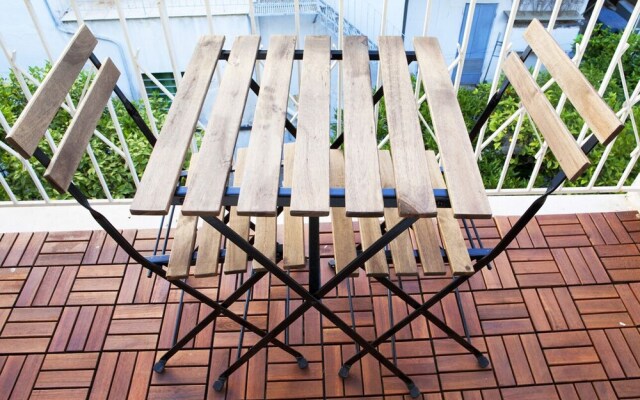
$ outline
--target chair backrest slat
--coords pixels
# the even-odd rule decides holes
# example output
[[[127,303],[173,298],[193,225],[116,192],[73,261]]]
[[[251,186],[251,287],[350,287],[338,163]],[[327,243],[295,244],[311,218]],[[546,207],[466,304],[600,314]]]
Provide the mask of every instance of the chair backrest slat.
[[[503,63],[503,70],[516,91],[529,114],[544,137],[570,181],[581,175],[590,163],[588,159],[562,121],[523,63],[515,53],[511,53]]]
[[[524,33],[524,37],[539,58],[571,102],[602,144],[608,144],[624,127],[611,109],[602,99],[593,87],[538,20],[533,20]]]
[[[23,111],[6,139],[9,144],[25,158],[31,157],[73,84],[98,42],[86,25],[82,25],[65,49],[61,56],[49,72]]]
[[[53,158],[44,175],[55,188],[61,192],[66,192],[88,144],[99,119],[102,114],[120,75],[119,71],[111,59],[107,59],[102,65],[83,100],[80,104]]]

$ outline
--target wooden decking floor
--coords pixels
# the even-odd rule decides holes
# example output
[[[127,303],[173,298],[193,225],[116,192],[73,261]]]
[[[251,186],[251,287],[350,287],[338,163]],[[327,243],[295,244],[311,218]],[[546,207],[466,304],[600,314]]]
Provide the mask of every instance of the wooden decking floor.
[[[310,361],[309,369],[301,370],[282,351],[272,348],[261,352],[230,378],[224,392],[218,393],[209,388],[214,379],[238,354],[239,327],[226,318],[218,318],[214,331],[208,327],[171,360],[162,376],[151,371],[154,360],[170,346],[181,293],[159,278],[148,277],[138,264],[129,263],[127,255],[100,231],[4,234],[0,238],[0,399],[43,398],[47,399],[102,398],[204,399],[365,398],[401,399],[407,388],[369,356],[353,367],[349,378],[343,381],[336,375],[342,360],[354,353],[354,345],[332,324],[312,310],[290,328],[287,340],[300,349]],[[639,398],[640,390],[640,220],[635,212],[537,217],[517,239],[517,243],[495,261],[493,270],[476,275],[459,293],[474,345],[489,353],[490,368],[479,369],[473,357],[422,318],[396,334],[397,363],[418,383],[425,399],[516,399]],[[370,339],[390,326],[386,289],[361,275],[352,280],[357,331]],[[249,320],[267,329],[284,317],[287,291],[280,281],[264,279],[256,288],[249,310]],[[418,299],[428,296],[450,281],[451,277],[436,277],[404,278],[401,285]],[[230,275],[189,281],[211,296],[225,298],[242,278]],[[179,336],[191,328],[211,310],[186,296],[180,321]],[[491,246],[515,219],[509,217],[477,222],[484,246]],[[463,331],[455,296],[449,296],[431,310],[459,332]],[[327,298],[325,303],[351,324],[345,283]],[[155,231],[124,231],[137,248],[150,253],[154,245]],[[327,262],[333,251],[328,226],[322,226],[322,280],[334,275]],[[392,302],[393,318],[397,321],[408,313],[406,305],[394,298]],[[290,273],[301,282],[306,282],[308,272],[301,270]],[[242,350],[256,341],[256,336],[245,333]],[[391,358],[391,344],[384,344],[381,351]],[[241,313],[245,303],[241,301],[232,308]],[[291,310],[301,303],[292,295]]]

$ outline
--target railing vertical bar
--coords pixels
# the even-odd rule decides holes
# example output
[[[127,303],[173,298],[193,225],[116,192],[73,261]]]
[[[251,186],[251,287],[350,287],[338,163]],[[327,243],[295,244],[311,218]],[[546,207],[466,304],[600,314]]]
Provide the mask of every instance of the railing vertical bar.
[[[388,4],[388,0],[383,0],[383,12],[380,27],[379,36],[384,36],[386,33],[386,24]],[[381,72],[380,74],[381,67],[381,63],[379,60],[377,63],[376,81],[374,93],[380,87],[381,79]],[[380,102],[377,102],[374,107],[375,124],[374,127],[376,134],[377,130],[379,118],[379,108]],[[389,135],[388,132],[384,139],[380,142],[378,147],[382,148],[389,139]]]
[[[425,7],[425,15],[423,21],[422,36],[427,36],[428,30],[428,25],[430,17],[431,12],[432,0],[427,0]],[[421,76],[418,68],[416,76],[415,97],[418,102],[418,106],[426,99],[425,95],[424,99],[420,99]]]
[[[158,136],[158,131],[146,90],[136,59],[136,54],[133,48],[128,30],[127,22],[121,6],[121,0],[114,0],[124,38],[127,46],[128,52],[134,68],[134,72],[136,76],[135,79],[138,85],[138,90],[141,98],[142,98],[150,125],[151,130],[156,137]]]
[[[520,4],[520,0],[514,0],[510,12],[506,27],[502,46],[501,47],[489,94],[487,101],[489,101],[496,92],[497,90],[500,79],[503,61],[506,55],[510,42],[516,15]],[[486,122],[482,127],[478,135],[475,153],[476,159],[478,159],[482,150],[482,144],[488,124]]]
[[[123,150],[125,162],[128,167],[132,177],[135,187],[138,188],[140,181],[132,159],[128,145],[124,136],[120,122],[114,108],[112,99],[109,99],[107,106],[108,111],[114,124],[114,128],[115,130]]]
[[[342,64],[341,61],[338,65],[338,85],[337,108],[336,135],[336,137],[340,137],[342,134],[342,103],[343,89]],[[344,0],[339,0],[338,21],[338,49],[342,50],[343,46],[344,16]]]
[[[454,83],[454,89],[457,94],[460,86],[461,78],[464,66],[465,58],[470,36],[477,0],[471,0],[468,6],[465,26],[462,43],[461,42],[459,53],[459,59],[456,73]]]

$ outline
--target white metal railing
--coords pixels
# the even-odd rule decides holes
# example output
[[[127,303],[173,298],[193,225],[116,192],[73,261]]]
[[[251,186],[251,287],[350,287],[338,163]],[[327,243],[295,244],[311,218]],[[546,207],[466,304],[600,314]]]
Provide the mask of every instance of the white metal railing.
[[[132,60],[134,80],[145,115],[154,134],[158,131],[151,104],[141,76],[146,75],[171,99],[171,93],[141,64],[135,38],[129,34],[130,11],[142,9],[155,17],[161,26],[164,37],[161,42],[166,48],[176,85],[180,84],[180,72],[177,66],[176,46],[180,39],[171,31],[169,22],[178,7],[203,7],[202,16],[206,16],[209,33],[218,33],[211,15],[222,14],[220,7],[239,7],[250,17],[251,33],[259,33],[259,22],[256,16],[281,15],[295,15],[296,34],[300,32],[300,14],[311,12],[324,13],[326,28],[337,35],[337,48],[341,48],[343,35],[364,33],[374,40],[379,34],[401,34],[387,22],[388,0],[382,0],[382,11],[377,11],[367,1],[344,0],[228,0],[223,1],[203,0],[112,0],[108,2],[93,0],[68,0],[70,9],[78,22],[83,22],[83,15],[107,4],[122,32],[128,57]],[[640,140],[634,113],[640,100],[640,82],[629,82],[622,61],[640,14],[640,1],[635,7],[601,81],[596,86],[600,94],[606,96],[613,78],[620,82],[625,96],[624,104],[614,111],[629,127],[621,134],[626,136],[610,143],[594,163],[595,167],[589,182],[579,187],[561,187],[560,193],[604,193],[640,190],[635,186],[626,182],[637,177],[636,166],[640,153]],[[533,169],[521,187],[506,187],[507,178],[514,173],[512,163],[518,147],[524,139],[523,131],[531,125],[524,108],[519,107],[494,130],[485,125],[480,132],[475,150],[480,164],[487,155],[495,155],[494,144],[501,139],[509,143],[501,158],[502,165],[496,185],[487,186],[488,193],[495,195],[513,195],[538,193],[544,190],[537,182],[543,170],[547,146],[534,130],[534,140],[540,149],[536,155]],[[93,139],[103,143],[120,158],[133,184],[137,186],[142,171],[136,169],[129,147],[129,143],[115,110],[114,104],[110,102],[107,109],[114,132],[109,135],[96,130]],[[504,31],[496,68],[489,91],[490,95],[496,92],[501,75],[501,64],[511,47],[518,10],[527,10],[526,0],[514,0]],[[467,19],[455,58],[449,67],[455,87],[459,89],[469,43],[477,0],[470,0],[467,13]],[[39,86],[40,82],[27,69],[16,62],[17,53],[0,37],[0,46],[26,100],[31,96],[29,85]],[[607,162],[621,140],[635,143],[623,168],[616,164],[616,184],[600,184],[603,172],[610,168]],[[52,201],[33,165],[1,141],[0,151],[17,160],[25,171],[41,201],[47,203]],[[596,0],[591,18],[587,21],[582,40],[576,47],[573,62],[580,66],[596,25],[596,18],[605,0]],[[549,0],[545,11],[550,13],[547,26],[552,33],[561,12],[579,4],[577,0]],[[93,153],[91,145],[87,148],[92,168],[103,192],[102,198],[113,201],[113,195],[101,166]],[[53,58],[43,25],[29,0],[23,0],[28,10],[43,47],[49,59]],[[19,204],[25,200],[18,195],[7,179],[6,166],[0,165],[0,185],[10,203]],[[438,35],[429,29],[434,0],[426,0],[425,15],[420,34]],[[341,108],[342,78],[338,71],[338,95],[336,99],[337,131],[341,132]],[[292,94],[289,106],[290,118],[295,121],[297,114],[297,100]],[[416,77],[416,100],[419,106],[426,100],[419,89],[421,77]],[[61,108],[72,116],[75,111],[75,104],[68,98]],[[0,113],[0,126],[7,133],[12,127],[6,116]],[[555,104],[558,114],[564,110],[567,99],[562,94]],[[436,139],[427,119],[420,115],[420,120],[426,132]],[[582,141],[588,136],[588,128],[584,125],[577,138]],[[53,149],[57,145],[48,131],[46,135],[47,144]],[[541,83],[543,90],[550,89],[554,81]],[[537,61],[534,66],[534,76],[540,72],[541,65]],[[256,77],[259,81],[261,64],[257,64]],[[197,143],[194,139],[191,150],[197,151]],[[387,142],[387,137],[381,139],[381,146]],[[335,62],[331,65],[340,69],[340,64]],[[331,8],[321,12],[320,7]]]

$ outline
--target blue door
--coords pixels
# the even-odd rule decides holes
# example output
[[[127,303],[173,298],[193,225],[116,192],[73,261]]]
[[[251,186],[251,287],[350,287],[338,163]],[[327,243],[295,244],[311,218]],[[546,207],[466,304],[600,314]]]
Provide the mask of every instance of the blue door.
[[[482,75],[482,69],[487,51],[488,43],[496,13],[497,7],[497,3],[476,4],[469,40],[469,44],[467,48],[461,80],[461,84],[472,85],[479,83]],[[462,43],[463,36],[468,13],[468,2],[465,6],[463,19],[459,35],[459,43]]]

